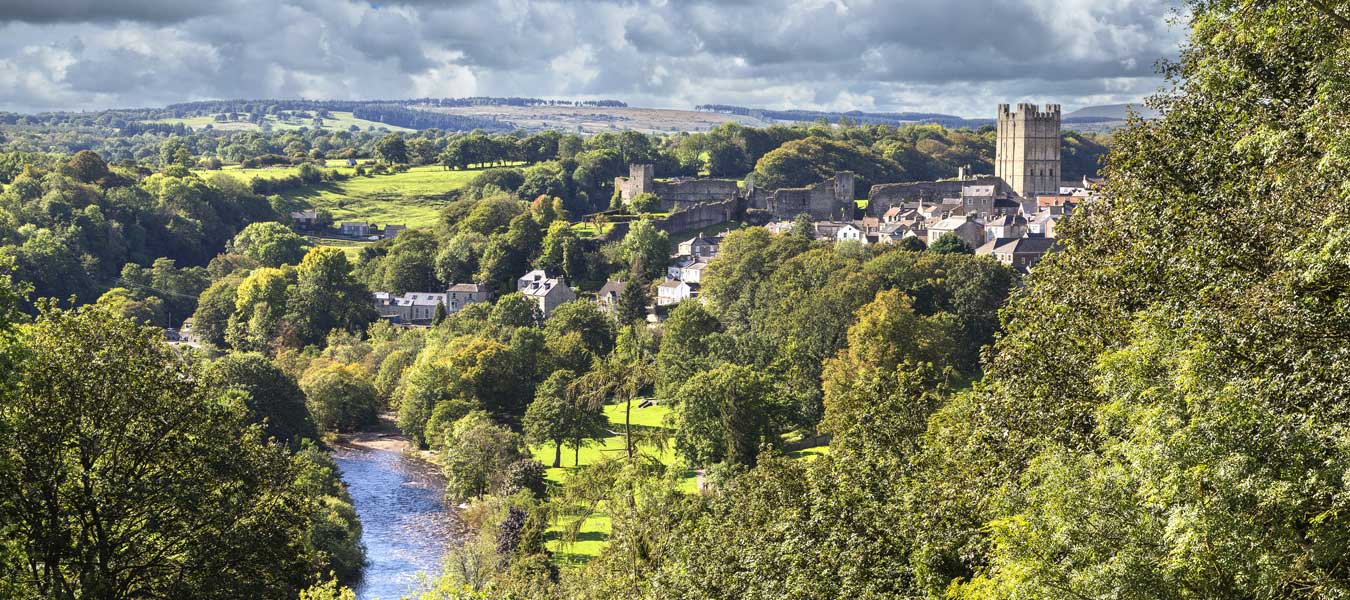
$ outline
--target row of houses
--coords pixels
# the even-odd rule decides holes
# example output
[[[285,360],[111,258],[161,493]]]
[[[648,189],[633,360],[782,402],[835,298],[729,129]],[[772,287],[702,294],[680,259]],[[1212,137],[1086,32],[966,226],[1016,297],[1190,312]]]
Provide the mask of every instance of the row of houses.
[[[700,233],[694,237],[679,243],[668,267],[666,277],[656,288],[656,303],[658,307],[674,305],[684,300],[698,297],[703,275],[712,259],[716,257],[721,243],[721,237],[707,237]]]
[[[373,292],[372,301],[380,317],[395,323],[409,325],[429,325],[434,321],[439,307],[447,316],[458,312],[471,304],[491,301],[494,297],[486,286],[480,284],[456,283],[443,292],[413,292],[397,295],[386,292]],[[546,318],[560,305],[577,297],[563,278],[551,278],[542,270],[534,270],[517,279],[517,290],[536,304],[541,315]]]
[[[898,243],[911,236],[930,246],[946,235],[953,235],[980,254],[987,254],[1024,273],[1046,253],[1054,249],[1055,230],[1087,196],[1087,190],[1078,188],[1065,189],[1056,195],[1041,195],[1031,199],[1018,199],[997,194],[995,186],[964,186],[961,197],[928,203],[923,200],[891,207],[879,217],[868,217],[851,221],[821,221],[812,223],[815,240],[883,244]],[[770,232],[785,233],[795,226],[792,221],[769,223]]]
[[[385,292],[374,292],[372,296],[374,305],[381,318],[387,319],[395,323],[421,325],[431,324],[436,315],[438,305],[443,308],[445,315],[454,314],[471,304],[490,301],[493,297],[487,287],[477,284],[454,284],[443,292],[411,292],[400,295],[395,295]]]

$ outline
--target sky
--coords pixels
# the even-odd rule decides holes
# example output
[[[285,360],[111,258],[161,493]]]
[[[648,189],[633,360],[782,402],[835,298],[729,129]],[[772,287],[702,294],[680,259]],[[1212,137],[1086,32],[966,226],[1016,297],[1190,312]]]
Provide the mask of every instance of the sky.
[[[996,103],[1055,102],[1070,110],[1081,106],[1138,101],[1160,89],[1155,61],[1175,57],[1185,37],[1170,0],[578,0],[563,2],[519,0],[403,0],[372,2],[333,0],[0,0],[0,110],[22,112],[149,107],[194,100],[240,98],[385,99],[423,97],[509,96],[622,100],[633,106],[687,108],[706,103],[785,109],[940,112],[970,117],[992,117]]]

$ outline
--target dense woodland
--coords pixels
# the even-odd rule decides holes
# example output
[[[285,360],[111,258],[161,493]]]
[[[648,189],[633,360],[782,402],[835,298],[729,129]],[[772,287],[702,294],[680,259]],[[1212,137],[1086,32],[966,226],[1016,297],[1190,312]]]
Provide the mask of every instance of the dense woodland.
[[[0,267],[0,540],[0,596],[18,598],[345,598],[361,567],[360,525],[324,445],[390,411],[412,443],[433,451],[472,535],[447,558],[445,571],[415,594],[422,600],[485,598],[1342,598],[1350,593],[1350,449],[1347,445],[1350,236],[1345,225],[1350,26],[1316,2],[1192,2],[1190,40],[1154,105],[1162,116],[1115,133],[1103,190],[1059,231],[1063,246],[1023,278],[991,259],[945,248],[815,243],[806,220],[779,236],[753,226],[730,231],[704,277],[701,302],[683,302],[659,325],[642,318],[672,245],[668,235],[639,219],[620,240],[583,240],[569,222],[609,200],[607,182],[630,162],[654,162],[660,175],[707,173],[788,185],[845,167],[872,183],[934,177],[988,159],[989,132],[892,126],[724,128],[690,136],[419,134],[366,136],[314,131],[164,137],[110,164],[96,153],[9,152],[0,157]],[[283,223],[286,206],[203,166],[270,155],[307,161],[316,150],[374,157],[387,168],[418,161],[451,169],[498,162],[444,209],[439,224],[366,247],[353,261],[336,248],[316,247]],[[485,282],[500,294],[415,330],[376,322],[369,290],[414,291],[465,281]],[[554,466],[611,432],[603,409],[644,401],[670,408],[665,427],[620,427],[625,450],[550,481],[529,450],[542,447]],[[545,320],[512,284],[529,267],[565,276],[584,292],[611,278],[627,282],[612,313],[584,299],[564,304]],[[545,543],[602,514],[612,523],[606,548],[584,565],[558,564]],[[191,313],[204,345],[195,351],[164,344],[160,328]],[[1066,162],[1101,153],[1085,136]],[[681,489],[680,476],[698,469],[702,489]],[[803,457],[792,450],[823,442],[829,450]]]

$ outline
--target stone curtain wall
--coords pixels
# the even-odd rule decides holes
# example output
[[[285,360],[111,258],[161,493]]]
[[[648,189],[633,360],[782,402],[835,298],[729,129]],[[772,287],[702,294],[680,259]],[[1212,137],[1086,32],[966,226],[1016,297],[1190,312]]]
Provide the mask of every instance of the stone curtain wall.
[[[996,186],[996,194],[1006,189],[999,177],[981,176],[972,179],[929,182],[911,182],[873,185],[870,192],[867,213],[871,216],[879,216],[891,207],[917,201],[922,198],[926,203],[936,203],[945,198],[960,198],[963,186],[992,185]]]
[[[704,202],[673,213],[657,223],[658,228],[671,233],[701,229],[727,222],[733,219],[740,210],[739,202],[735,197],[718,202]]]
[[[723,179],[692,179],[690,180],[663,182],[655,182],[655,193],[661,200],[662,210],[673,211],[683,210],[698,204],[734,199],[741,194],[736,181]]]

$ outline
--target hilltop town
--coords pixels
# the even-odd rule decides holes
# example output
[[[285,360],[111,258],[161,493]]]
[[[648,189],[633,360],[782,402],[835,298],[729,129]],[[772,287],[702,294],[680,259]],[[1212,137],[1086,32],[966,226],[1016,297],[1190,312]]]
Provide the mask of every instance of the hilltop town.
[[[629,175],[614,178],[616,206],[636,214],[639,202],[648,211],[663,215],[652,222],[665,233],[699,232],[677,242],[664,268],[664,280],[649,282],[655,291],[648,318],[662,320],[673,305],[698,297],[703,274],[714,260],[727,226],[762,226],[775,235],[805,234],[815,241],[869,245],[896,244],[917,251],[936,246],[988,256],[1026,275],[1045,254],[1055,249],[1055,231],[1077,207],[1091,198],[1093,184],[1086,176],[1080,181],[1062,181],[1060,105],[998,105],[995,174],[975,175],[964,165],[950,178],[933,181],[873,184],[864,202],[857,199],[854,172],[844,171],[810,186],[767,189],[755,185],[753,174],[743,180],[702,177],[657,178],[653,164],[630,164]],[[492,301],[494,291],[483,282],[455,282],[445,290],[419,290],[396,294],[385,291],[374,292],[374,305],[381,317],[402,325],[428,326],[472,303]],[[512,291],[522,293],[533,302],[544,319],[558,306],[583,294],[613,312],[627,283],[611,279],[597,290],[574,289],[561,274],[538,269],[521,275]],[[342,234],[360,238],[375,230],[362,223],[341,223]],[[314,211],[292,213],[296,224],[311,225]],[[619,239],[628,231],[628,222],[609,230],[609,239]],[[391,240],[400,228],[391,225],[379,237]],[[708,235],[701,230],[720,229],[724,233]]]

